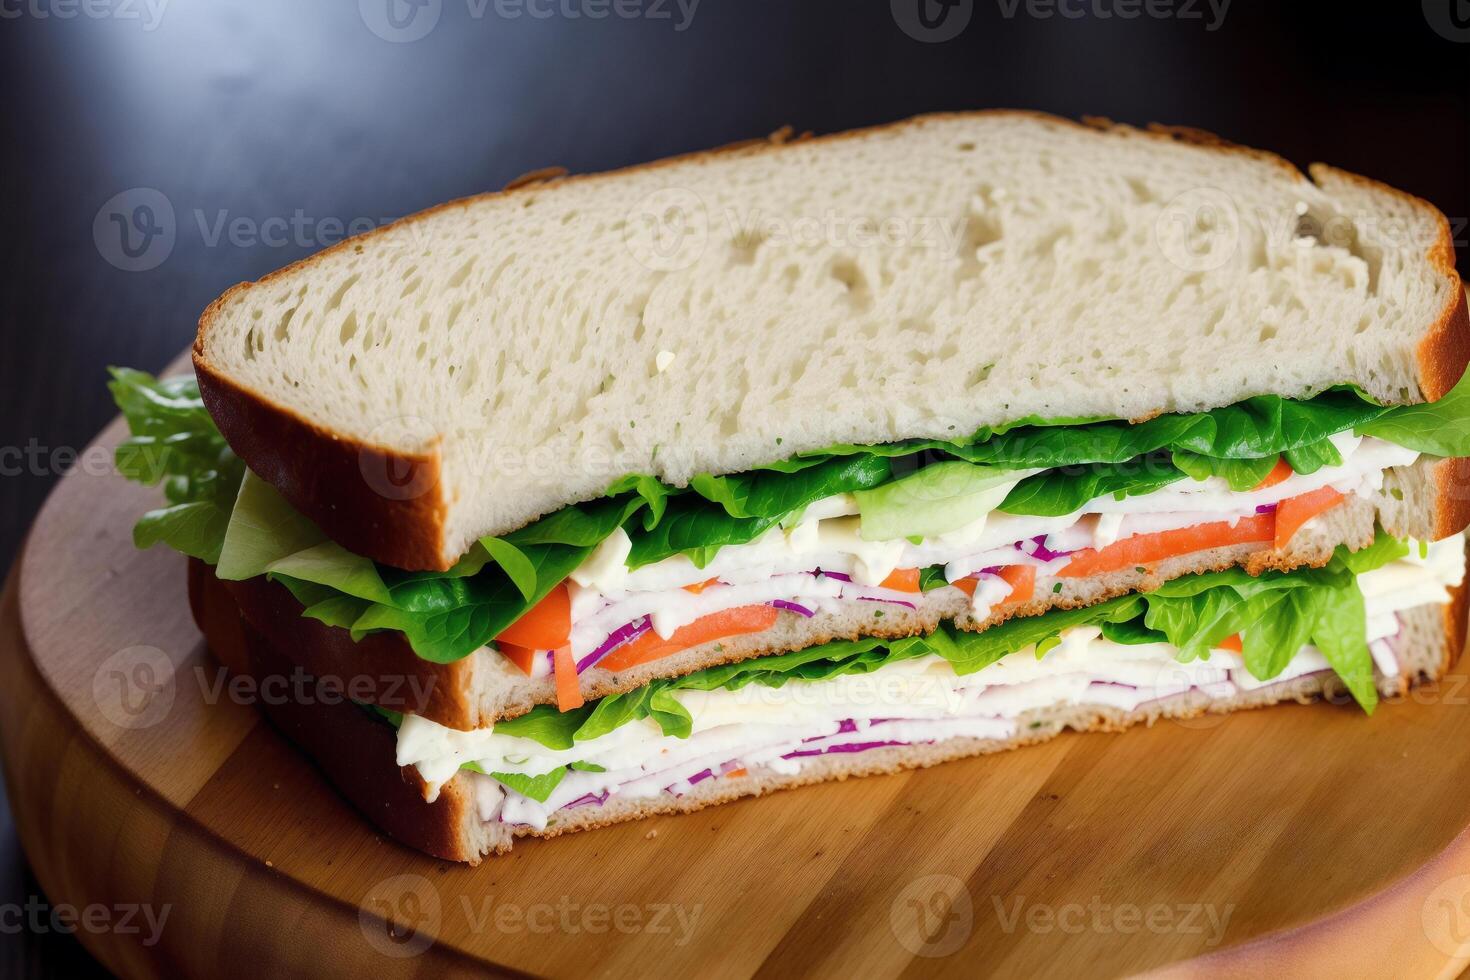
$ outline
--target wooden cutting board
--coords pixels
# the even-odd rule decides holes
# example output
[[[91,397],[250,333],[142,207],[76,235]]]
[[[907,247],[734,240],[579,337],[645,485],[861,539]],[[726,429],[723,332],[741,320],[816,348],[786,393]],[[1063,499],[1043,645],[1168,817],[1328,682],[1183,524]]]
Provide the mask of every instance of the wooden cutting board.
[[[24,847],[51,902],[95,910],[79,938],[109,967],[127,976],[454,975],[485,972],[705,977],[768,975],[1110,976],[1156,970],[1187,974],[1453,975],[1470,957],[1470,688],[1463,665],[1441,685],[1366,717],[1351,707],[1293,705],[1113,734],[1068,735],[1041,746],[911,773],[813,787],[549,841],[526,841],[475,869],[434,860],[382,838],[250,707],[218,694],[219,675],[187,613],[183,558],[131,547],[130,524],[159,498],[100,467],[123,430],[114,421],[50,497],[9,580],[0,609],[0,724],[7,784]]]

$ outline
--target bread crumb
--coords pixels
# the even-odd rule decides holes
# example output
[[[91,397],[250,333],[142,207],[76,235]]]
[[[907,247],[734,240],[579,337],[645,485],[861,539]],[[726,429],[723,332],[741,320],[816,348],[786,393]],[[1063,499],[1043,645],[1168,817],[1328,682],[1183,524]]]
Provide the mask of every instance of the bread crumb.
[[[266,860],[264,865],[268,868],[273,868],[273,862],[270,860]]]
[[[668,369],[675,359],[676,355],[670,351],[665,350],[657,352],[655,363],[656,369],[658,373],[662,373]]]
[[[645,835],[645,839],[651,840],[656,838],[658,833],[656,829],[652,829]]]

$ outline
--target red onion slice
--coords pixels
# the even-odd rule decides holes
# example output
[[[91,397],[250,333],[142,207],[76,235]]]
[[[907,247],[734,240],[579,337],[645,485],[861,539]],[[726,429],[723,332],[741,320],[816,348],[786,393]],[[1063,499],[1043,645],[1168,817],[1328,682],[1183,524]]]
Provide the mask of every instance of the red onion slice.
[[[577,663],[577,670],[579,674],[594,665],[615,648],[651,629],[651,617],[643,617],[642,619],[625,625],[612,633],[600,646]]]

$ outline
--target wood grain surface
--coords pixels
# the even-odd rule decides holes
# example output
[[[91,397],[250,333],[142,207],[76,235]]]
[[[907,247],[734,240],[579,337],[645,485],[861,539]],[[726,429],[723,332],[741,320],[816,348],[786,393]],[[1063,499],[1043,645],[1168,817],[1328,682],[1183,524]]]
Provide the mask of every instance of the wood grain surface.
[[[1462,665],[1442,684],[1366,718],[1350,707],[1296,705],[1105,735],[1068,735],[1042,746],[912,773],[824,785],[550,841],[529,841],[475,869],[436,861],[379,837],[259,715],[249,696],[232,695],[189,618],[180,556],[132,549],[129,526],[155,496],[114,476],[73,475],[62,480],[33,529],[0,609],[0,729],[9,792],[22,841],[52,902],[110,909],[114,926],[77,934],[107,966],[126,975],[453,975],[491,970],[553,975],[755,975],[1077,976],[1163,971],[1184,974],[1452,975],[1470,953],[1470,687]],[[110,447],[122,431],[115,421],[98,439]],[[132,907],[134,931],[121,929],[120,914]]]

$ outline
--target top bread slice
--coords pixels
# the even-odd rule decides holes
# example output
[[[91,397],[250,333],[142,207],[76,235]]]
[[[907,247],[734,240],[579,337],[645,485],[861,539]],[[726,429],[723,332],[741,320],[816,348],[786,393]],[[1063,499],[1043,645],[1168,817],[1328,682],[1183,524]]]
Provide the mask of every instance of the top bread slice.
[[[1428,203],[1364,178],[1316,164],[1309,179],[1285,160],[1192,131],[1085,125],[1027,112],[939,115],[815,139],[773,139],[606,174],[537,181],[443,206],[346,242],[220,297],[202,314],[193,357],[203,396],[226,439],[247,464],[347,549],[405,569],[446,569],[481,535],[505,533],[568,504],[600,496],[618,476],[641,471],[682,486],[697,472],[735,472],[829,445],[954,436],[1028,416],[1133,418],[1218,407],[1264,392],[1297,398],[1346,382],[1389,404],[1436,399],[1460,377],[1470,346],[1447,220]]]

